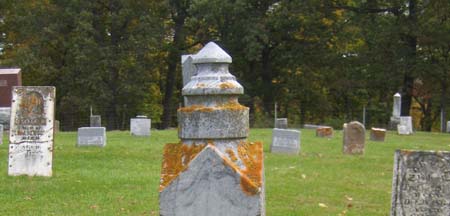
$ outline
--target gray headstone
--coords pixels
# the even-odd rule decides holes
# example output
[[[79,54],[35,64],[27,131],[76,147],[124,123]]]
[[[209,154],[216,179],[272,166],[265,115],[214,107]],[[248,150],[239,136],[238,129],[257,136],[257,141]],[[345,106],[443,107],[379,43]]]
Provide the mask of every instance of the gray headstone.
[[[137,116],[137,118],[131,118],[130,123],[130,131],[131,135],[140,136],[150,136],[151,122],[151,120],[147,118],[145,117],[147,116]]]
[[[0,124],[0,144],[3,144],[3,139],[4,129],[2,124]]]
[[[386,134],[386,129],[380,128],[371,128],[370,140],[375,141],[384,142]]]
[[[344,124],[343,131],[343,153],[346,154],[364,154],[365,144],[365,127],[360,122],[354,121],[347,124]]]
[[[91,115],[90,118],[90,127],[101,127],[101,116],[99,115]]]
[[[9,127],[10,123],[11,113],[11,108],[9,107],[0,107],[0,124],[4,125],[4,128],[5,130],[11,128]]]
[[[450,216],[450,152],[443,152],[398,150],[395,152],[394,165],[394,170],[392,188],[392,201],[391,216],[410,216],[414,215],[433,216]]]
[[[179,137],[181,141],[175,144],[165,144],[160,184],[160,216],[188,215],[205,216],[214,215],[265,216],[264,193],[263,147],[261,142],[251,142],[247,141],[249,126],[249,109],[239,104],[237,97],[243,93],[243,88],[229,72],[228,67],[233,59],[215,43],[209,43],[193,57],[192,62],[195,66],[197,72],[181,90],[185,100],[185,107],[178,108]]]
[[[400,119],[400,123],[401,124],[397,125],[398,134],[403,135],[408,135],[413,134],[412,117],[410,116],[401,116]]]
[[[274,128],[276,129],[273,129],[272,139],[272,143],[270,147],[270,151],[273,153],[277,153],[298,154],[300,151],[300,131],[296,130],[280,129]]]
[[[287,129],[288,127],[288,119],[286,118],[277,118],[275,122],[275,128],[283,129]]]
[[[81,127],[83,128],[78,128],[78,139],[77,146],[93,146],[104,147],[106,144],[106,131],[105,127]]]
[[[52,176],[52,163],[53,141],[54,130],[53,132],[54,121],[55,87],[45,86],[25,86],[17,87],[13,87],[12,96],[11,122],[10,129],[9,160],[8,175],[48,176]]]
[[[182,72],[183,86],[184,86],[190,81],[191,77],[196,75],[196,69],[194,64],[192,63],[194,55],[182,55]]]
[[[449,133],[450,133],[450,121],[447,121],[447,125],[446,132]]]

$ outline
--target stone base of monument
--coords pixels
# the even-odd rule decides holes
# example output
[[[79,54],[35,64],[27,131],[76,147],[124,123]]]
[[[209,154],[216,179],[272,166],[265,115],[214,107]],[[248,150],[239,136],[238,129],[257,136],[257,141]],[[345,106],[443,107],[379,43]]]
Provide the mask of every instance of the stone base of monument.
[[[212,141],[187,144],[179,143],[165,145],[160,184],[160,215],[165,216],[188,215],[196,216],[217,215],[243,215],[261,216],[265,215],[264,204],[264,195],[263,148],[262,143],[240,141],[236,149],[233,143],[212,143]]]
[[[130,131],[131,135],[138,136],[150,136],[151,121],[149,118],[148,120],[146,116],[138,116],[135,118],[131,118],[130,121]]]
[[[11,108],[9,107],[0,107],[0,124],[2,124],[3,125],[5,130],[9,129],[10,123],[11,112]]]
[[[371,128],[370,139],[370,140],[375,141],[384,142],[386,134],[386,129],[380,128]]]
[[[106,131],[105,127],[81,127],[83,128],[78,128],[78,139],[77,146],[93,146],[104,147],[106,144]]]
[[[296,154],[300,153],[300,131],[296,130],[286,129],[281,129],[275,128],[274,130],[273,128],[272,138],[272,142],[270,148],[270,152],[275,153]]]
[[[323,126],[316,129],[316,137],[321,137],[332,138],[333,136],[333,128],[331,127],[327,127]]]
[[[397,130],[397,125],[401,124],[400,123],[400,117],[392,116],[391,116],[388,127],[389,130]]]

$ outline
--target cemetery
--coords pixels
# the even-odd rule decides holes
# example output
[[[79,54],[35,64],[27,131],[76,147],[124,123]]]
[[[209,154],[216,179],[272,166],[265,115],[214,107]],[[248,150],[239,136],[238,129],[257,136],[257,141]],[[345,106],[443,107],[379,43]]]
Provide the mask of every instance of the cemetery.
[[[108,1],[38,1],[5,1],[0,6],[0,215],[148,215],[171,216],[283,216],[287,215],[450,216],[450,81],[450,18],[450,2],[407,0],[395,2],[367,1],[214,1]]]

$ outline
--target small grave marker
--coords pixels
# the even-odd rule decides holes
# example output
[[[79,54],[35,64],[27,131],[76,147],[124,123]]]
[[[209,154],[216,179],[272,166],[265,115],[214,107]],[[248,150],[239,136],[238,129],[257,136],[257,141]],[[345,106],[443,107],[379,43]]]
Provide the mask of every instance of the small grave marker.
[[[273,131],[272,139],[272,143],[270,148],[272,153],[281,153],[294,154],[298,154],[300,150],[300,131],[296,130],[282,129],[275,128]]]
[[[78,139],[77,146],[93,146],[104,147],[106,144],[106,131],[105,127],[81,127],[83,128],[78,128]]]
[[[347,124],[344,124],[343,131],[344,144],[343,145],[343,153],[346,154],[364,154],[365,142],[365,128],[360,122],[354,121]]]

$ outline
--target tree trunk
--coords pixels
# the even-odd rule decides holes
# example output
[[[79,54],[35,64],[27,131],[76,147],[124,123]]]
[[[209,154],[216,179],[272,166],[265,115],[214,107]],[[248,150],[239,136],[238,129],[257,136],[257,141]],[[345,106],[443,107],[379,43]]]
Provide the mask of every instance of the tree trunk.
[[[173,18],[175,25],[174,30],[174,34],[173,43],[169,51],[168,57],[166,61],[168,65],[167,68],[167,73],[165,87],[165,92],[163,102],[163,114],[162,118],[161,129],[166,129],[171,126],[172,121],[171,117],[175,115],[173,111],[174,104],[172,100],[173,98],[174,90],[176,79],[176,73],[177,65],[180,60],[181,51],[184,46],[184,34],[183,30],[186,17],[186,13],[179,13],[181,14]]]
[[[408,8],[409,14],[408,18],[409,30],[405,37],[405,41],[407,45],[406,63],[403,86],[402,91],[402,97],[401,116],[410,116],[410,109],[412,101],[412,92],[414,81],[413,72],[415,69],[416,62],[417,44],[417,36],[415,36],[415,31],[417,27],[417,15],[416,0],[409,0],[409,4]]]

